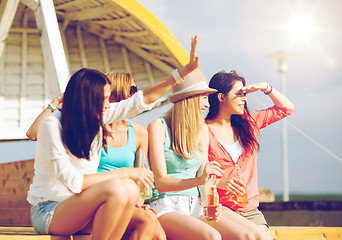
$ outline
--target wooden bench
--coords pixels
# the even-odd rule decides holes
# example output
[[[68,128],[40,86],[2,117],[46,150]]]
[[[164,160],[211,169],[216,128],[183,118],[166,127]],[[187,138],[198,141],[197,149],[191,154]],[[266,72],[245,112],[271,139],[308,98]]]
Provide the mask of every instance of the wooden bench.
[[[274,240],[337,240],[342,239],[342,227],[271,227],[271,233]],[[37,235],[32,227],[0,227],[0,240],[31,240],[35,239],[40,240],[91,240],[91,236],[89,235],[58,236],[50,235]]]
[[[34,170],[34,160],[26,160],[23,161],[0,164],[0,240],[9,240],[13,239],[18,240],[34,239],[59,240],[69,240],[73,239],[78,240],[89,240],[91,239],[90,235],[58,236],[46,235],[37,235],[32,227],[30,219],[30,206],[26,200],[27,192],[32,181]],[[303,240],[342,239],[342,227],[271,227],[271,231],[272,235],[275,240],[285,240],[289,239],[294,240]]]

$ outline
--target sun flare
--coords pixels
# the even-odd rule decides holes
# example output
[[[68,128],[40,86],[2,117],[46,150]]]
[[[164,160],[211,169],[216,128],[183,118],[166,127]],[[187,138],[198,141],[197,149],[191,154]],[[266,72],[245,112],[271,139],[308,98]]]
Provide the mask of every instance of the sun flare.
[[[309,40],[312,36],[313,34],[316,30],[315,26],[312,23],[310,19],[311,18],[295,18],[293,22],[289,29],[292,34],[292,36],[294,40]]]

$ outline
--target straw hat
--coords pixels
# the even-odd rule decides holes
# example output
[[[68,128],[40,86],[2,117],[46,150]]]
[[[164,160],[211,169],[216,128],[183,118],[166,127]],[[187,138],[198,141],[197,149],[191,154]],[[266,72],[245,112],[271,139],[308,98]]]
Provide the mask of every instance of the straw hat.
[[[169,98],[170,103],[174,103],[183,99],[197,95],[207,93],[211,94],[217,92],[217,90],[215,89],[209,88],[206,79],[203,74],[199,71],[193,71],[184,77],[184,81],[182,83],[175,85],[172,89],[172,93],[173,93]]]

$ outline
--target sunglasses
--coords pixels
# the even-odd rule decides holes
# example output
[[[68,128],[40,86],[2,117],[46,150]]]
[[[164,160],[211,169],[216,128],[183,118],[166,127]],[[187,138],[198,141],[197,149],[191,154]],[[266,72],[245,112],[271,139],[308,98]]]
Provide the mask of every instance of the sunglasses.
[[[131,86],[130,89],[130,94],[131,96],[136,93],[138,89],[137,90],[137,86]]]

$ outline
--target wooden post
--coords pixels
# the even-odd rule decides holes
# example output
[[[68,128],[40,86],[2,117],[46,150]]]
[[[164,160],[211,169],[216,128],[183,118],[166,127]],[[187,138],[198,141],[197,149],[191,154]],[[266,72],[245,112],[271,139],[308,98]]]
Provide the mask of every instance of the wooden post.
[[[38,29],[40,33],[40,37],[43,55],[44,56],[45,64],[51,92],[54,95],[51,97],[55,97],[64,91],[70,76],[69,69],[67,62],[59,28],[53,2],[52,0],[40,0],[40,4],[35,12],[35,16],[37,24]]]
[[[18,0],[3,0],[0,5],[0,58],[1,58],[3,51],[5,47],[5,40],[6,40],[13,21],[15,16],[16,11],[20,1]]]

